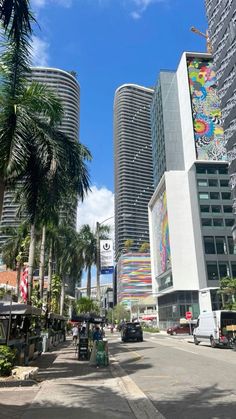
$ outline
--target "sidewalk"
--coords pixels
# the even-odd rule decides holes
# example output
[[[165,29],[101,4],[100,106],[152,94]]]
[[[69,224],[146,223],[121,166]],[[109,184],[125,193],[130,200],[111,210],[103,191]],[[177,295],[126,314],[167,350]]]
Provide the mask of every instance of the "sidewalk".
[[[39,367],[39,384],[31,387],[0,390],[0,419],[102,419],[145,419],[155,419],[161,417],[152,404],[114,359],[113,358],[109,367],[98,368],[89,366],[88,361],[77,361],[75,350],[71,340],[68,340],[54,351],[44,354],[32,364]]]

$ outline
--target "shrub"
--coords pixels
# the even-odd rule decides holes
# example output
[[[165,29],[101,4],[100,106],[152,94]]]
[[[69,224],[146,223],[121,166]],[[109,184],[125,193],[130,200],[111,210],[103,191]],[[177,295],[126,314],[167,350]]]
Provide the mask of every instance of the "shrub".
[[[144,326],[142,327],[143,331],[144,331],[152,333],[158,333],[160,332],[159,328],[150,326]]]
[[[16,350],[14,349],[12,349],[7,346],[0,346],[0,376],[6,376],[10,375],[13,367],[15,363],[16,357]]]

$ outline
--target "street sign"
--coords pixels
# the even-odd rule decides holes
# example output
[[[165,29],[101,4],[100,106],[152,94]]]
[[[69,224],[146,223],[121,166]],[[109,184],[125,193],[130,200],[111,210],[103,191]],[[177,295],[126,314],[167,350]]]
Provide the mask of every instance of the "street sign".
[[[113,273],[114,266],[113,255],[113,244],[112,240],[100,240],[100,273],[103,274],[108,274]]]
[[[191,320],[192,318],[192,312],[188,311],[190,312],[186,312],[185,315],[186,320]]]

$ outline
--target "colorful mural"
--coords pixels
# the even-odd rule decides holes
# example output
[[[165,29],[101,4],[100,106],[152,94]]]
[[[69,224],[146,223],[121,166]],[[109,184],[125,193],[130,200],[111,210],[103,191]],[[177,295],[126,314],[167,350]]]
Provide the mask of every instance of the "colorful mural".
[[[190,89],[192,108],[194,129],[195,143],[197,159],[202,160],[226,160],[226,153],[224,135],[221,118],[220,101],[217,93],[216,84],[216,74],[214,70],[212,60],[206,59],[188,58],[187,63]]]
[[[164,191],[157,200],[153,210],[154,227],[155,231],[154,235],[156,243],[157,243],[155,259],[155,263],[157,267],[157,276],[161,275],[164,272],[170,267],[171,259],[170,251],[169,232],[168,218],[167,205],[167,200],[166,191]]]
[[[118,277],[117,292],[118,302],[121,302],[126,305],[130,306],[132,301],[137,301],[148,296],[152,293],[151,263],[150,254],[148,253],[128,253],[123,255],[119,260],[118,265],[118,272],[117,270]]]

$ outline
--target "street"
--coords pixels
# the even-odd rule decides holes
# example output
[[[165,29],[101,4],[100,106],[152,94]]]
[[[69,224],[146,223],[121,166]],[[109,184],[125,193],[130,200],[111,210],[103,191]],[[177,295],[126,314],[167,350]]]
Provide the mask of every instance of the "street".
[[[121,343],[119,333],[112,337],[110,345],[111,352],[119,362],[121,366],[153,403],[158,411],[167,419],[196,419],[219,418],[232,419],[236,417],[236,352],[231,350],[218,348],[214,349],[207,345],[202,344],[198,346],[188,342],[192,338],[179,336],[171,337],[164,335],[159,335],[144,334],[144,342]]]
[[[89,366],[87,361],[78,361],[75,355],[75,349],[70,338],[54,351],[42,355],[34,364],[39,367],[39,383],[30,387],[0,389],[0,419],[71,419],[75,418],[88,419],[120,418],[141,419],[208,419],[212,418],[236,419],[236,380],[235,376],[236,366],[236,352],[229,349],[213,349],[208,345],[194,346],[189,336],[170,336],[163,334],[144,334],[144,342],[138,342],[122,343],[118,331],[112,334],[106,330],[110,351],[110,367],[104,367],[98,368]]]

